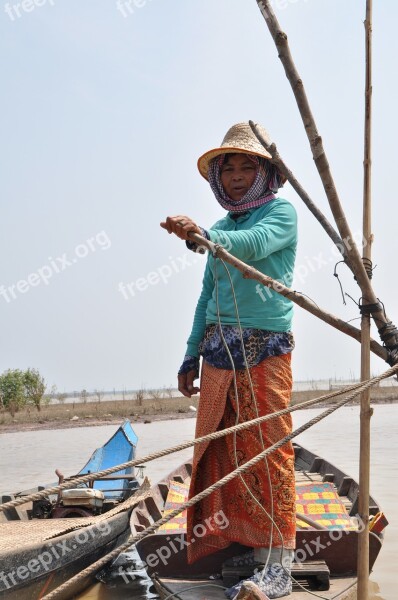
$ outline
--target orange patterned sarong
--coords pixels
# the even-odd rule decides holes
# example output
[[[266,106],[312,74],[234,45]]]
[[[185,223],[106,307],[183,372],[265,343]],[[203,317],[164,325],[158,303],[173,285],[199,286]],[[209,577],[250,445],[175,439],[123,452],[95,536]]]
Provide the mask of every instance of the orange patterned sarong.
[[[191,540],[196,537],[194,532],[200,531],[200,540],[188,546],[188,563],[192,563],[235,542],[251,547],[284,547],[292,550],[295,546],[295,498],[294,453],[291,441],[267,456],[269,474],[264,460],[260,461],[242,476],[251,492],[266,510],[271,515],[271,501],[269,477],[272,485],[274,520],[281,533],[271,523],[265,512],[253,499],[239,476],[234,479],[188,510],[187,529],[187,539]],[[232,426],[237,422],[237,406],[239,410],[239,422],[249,421],[257,416],[249,385],[246,371],[236,371],[237,380],[238,402],[235,395],[232,371],[215,368],[205,362],[202,367],[200,400],[196,428],[196,438]],[[258,425],[237,433],[235,448],[233,434],[194,447],[193,470],[189,497],[191,498],[258,454],[263,450]],[[259,416],[272,413],[288,407],[292,390],[291,353],[280,356],[267,358],[250,370]],[[292,428],[291,414],[264,422],[261,427],[265,449],[290,433]]]

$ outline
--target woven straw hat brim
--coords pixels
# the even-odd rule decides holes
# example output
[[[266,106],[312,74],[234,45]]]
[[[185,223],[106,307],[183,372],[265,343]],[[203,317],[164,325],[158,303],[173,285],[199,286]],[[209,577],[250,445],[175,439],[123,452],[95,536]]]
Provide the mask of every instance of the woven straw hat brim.
[[[210,150],[203,154],[198,160],[198,167],[199,171],[204,178],[208,179],[208,174],[209,162],[218,155],[229,153],[239,153],[255,155],[268,159],[272,157],[259,141],[251,128],[250,122],[242,122],[234,125],[228,130],[220,146],[220,147]],[[261,125],[257,124],[257,128],[261,133],[265,140],[270,141],[270,138],[267,132]]]
[[[259,156],[263,157],[267,159],[272,159],[271,155],[263,147],[262,151],[251,151],[246,148],[234,147],[220,147],[208,151],[199,158],[197,163],[200,174],[208,181],[208,174],[209,164],[212,159],[222,154],[233,153],[241,153]]]

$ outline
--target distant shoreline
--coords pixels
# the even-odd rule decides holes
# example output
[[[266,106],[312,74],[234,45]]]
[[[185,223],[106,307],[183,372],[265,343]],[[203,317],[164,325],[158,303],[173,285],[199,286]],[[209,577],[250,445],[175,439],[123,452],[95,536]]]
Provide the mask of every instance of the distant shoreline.
[[[144,400],[140,403],[134,400],[109,401],[51,405],[43,407],[39,413],[33,408],[16,413],[14,418],[4,411],[0,413],[0,434],[44,430],[56,430],[80,427],[94,427],[118,424],[125,418],[130,419],[132,423],[148,423],[156,421],[172,420],[186,418],[194,418],[200,397],[196,396],[191,398],[184,397],[150,400]],[[372,388],[371,395],[371,403],[374,405],[398,403],[398,390],[396,386]],[[292,395],[292,406],[331,393],[327,390],[308,390],[306,391],[295,391]],[[331,401],[325,401],[313,407],[319,408],[330,406]],[[348,405],[359,404],[354,401]]]
[[[12,423],[5,425],[0,425],[0,434],[11,433],[25,432],[43,430],[53,430],[72,429],[84,427],[97,427],[111,425],[119,425],[125,417],[120,417],[116,416],[104,419],[84,419],[77,421],[66,420],[64,421],[49,421],[29,423],[24,422]],[[178,414],[180,413],[172,413],[168,414],[157,414],[149,415],[145,418],[134,418],[131,423],[149,423],[157,421],[175,420],[187,418],[194,418],[196,413]]]

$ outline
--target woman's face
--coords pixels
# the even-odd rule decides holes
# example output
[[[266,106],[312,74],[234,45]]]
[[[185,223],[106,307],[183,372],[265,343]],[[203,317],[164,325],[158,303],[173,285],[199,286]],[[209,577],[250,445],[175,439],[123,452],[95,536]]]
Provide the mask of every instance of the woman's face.
[[[256,176],[257,170],[255,163],[244,154],[236,153],[238,154],[227,154],[226,159],[221,170],[221,181],[225,191],[230,198],[235,201],[239,201],[248,191],[252,185]]]

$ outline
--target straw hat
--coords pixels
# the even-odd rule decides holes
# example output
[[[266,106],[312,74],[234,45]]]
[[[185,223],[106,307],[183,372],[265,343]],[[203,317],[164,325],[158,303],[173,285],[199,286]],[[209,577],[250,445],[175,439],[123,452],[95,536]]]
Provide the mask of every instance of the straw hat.
[[[261,144],[253,132],[248,122],[244,122],[233,125],[226,134],[222,142],[220,147],[208,151],[201,156],[198,160],[198,168],[202,176],[208,180],[208,174],[209,162],[215,157],[221,154],[228,153],[236,153],[241,152],[247,154],[252,154],[263,157],[271,160],[271,156]],[[271,143],[269,135],[263,127],[257,124],[258,129],[266,141]]]

